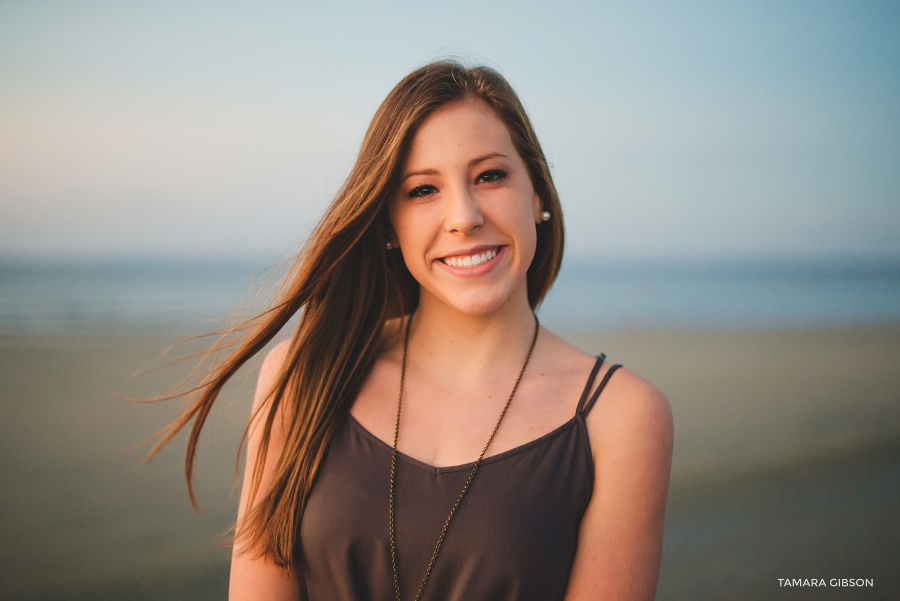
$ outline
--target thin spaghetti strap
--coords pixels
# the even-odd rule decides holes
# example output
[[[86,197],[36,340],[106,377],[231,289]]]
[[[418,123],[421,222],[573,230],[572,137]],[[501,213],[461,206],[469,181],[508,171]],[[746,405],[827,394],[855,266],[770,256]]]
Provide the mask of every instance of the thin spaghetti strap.
[[[580,414],[582,411],[589,394],[596,376],[605,359],[605,354],[600,353],[597,358],[587,381],[583,392],[577,405],[577,410]]]
[[[596,390],[582,411],[582,415],[586,415],[590,411],[600,394],[605,387],[613,373],[623,365],[620,364],[615,364],[610,367],[605,374]]]

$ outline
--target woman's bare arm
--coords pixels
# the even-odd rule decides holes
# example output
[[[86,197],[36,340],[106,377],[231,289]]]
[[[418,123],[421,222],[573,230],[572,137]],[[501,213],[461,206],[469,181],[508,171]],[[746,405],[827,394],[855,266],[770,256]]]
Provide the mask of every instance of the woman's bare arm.
[[[580,526],[578,544],[565,599],[569,601],[599,600],[644,601],[654,599],[658,579],[665,509],[672,453],[673,427],[671,411],[667,401],[656,388],[624,369],[620,369],[611,378],[586,420],[593,454],[595,482],[591,499]]]
[[[297,601],[301,599],[300,587],[294,574],[286,572],[264,556],[260,558],[254,549],[248,549],[238,541],[233,549],[230,576],[229,601],[253,601],[263,599],[270,601]],[[262,425],[265,421],[266,408],[257,414],[257,409],[265,403],[285,359],[288,342],[282,342],[267,355],[262,366],[254,399],[254,415],[258,416],[252,423],[248,436],[245,469],[238,512],[238,528],[247,511],[253,472],[260,448]],[[264,491],[270,482],[275,465],[284,443],[284,432],[278,415],[275,416],[259,490]]]

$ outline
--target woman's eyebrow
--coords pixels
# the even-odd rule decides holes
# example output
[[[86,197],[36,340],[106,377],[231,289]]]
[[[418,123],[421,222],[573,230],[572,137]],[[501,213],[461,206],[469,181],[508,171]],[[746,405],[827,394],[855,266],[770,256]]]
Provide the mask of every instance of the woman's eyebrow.
[[[425,170],[414,171],[406,174],[401,181],[404,181],[409,178],[414,176],[429,175],[434,175],[438,174],[438,171],[434,169],[423,169]]]
[[[497,152],[492,152],[474,159],[469,162],[469,167],[474,166],[482,162],[490,159],[499,157],[502,158],[508,158],[507,155]]]
[[[508,158],[508,156],[498,152],[492,152],[473,159],[467,164],[470,168],[480,163],[490,159],[499,157],[502,158]],[[401,181],[404,181],[410,177],[428,175],[436,175],[439,173],[437,169],[430,168],[411,172],[405,174]]]

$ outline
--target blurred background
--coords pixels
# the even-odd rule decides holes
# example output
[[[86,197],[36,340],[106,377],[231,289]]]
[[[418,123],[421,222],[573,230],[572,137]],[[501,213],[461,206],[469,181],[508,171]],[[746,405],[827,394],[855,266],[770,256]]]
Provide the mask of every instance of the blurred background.
[[[143,406],[122,403],[115,395],[147,397],[175,387],[190,365],[146,373],[169,360],[160,353],[171,343],[221,326],[240,303],[245,314],[265,302],[286,258],[297,251],[349,171],[369,120],[384,96],[409,70],[447,55],[499,69],[519,92],[549,158],[566,215],[567,247],[563,272],[540,312],[542,320],[590,352],[603,352],[656,383],[671,400],[676,422],[676,446],[658,599],[892,598],[900,594],[900,285],[900,6],[895,2],[564,2],[424,3],[0,2],[0,599],[219,599],[226,594],[229,550],[218,546],[235,512],[235,454],[253,389],[253,367],[228,390],[201,444],[198,487],[203,516],[192,514],[181,474],[182,438],[146,467],[130,449],[173,418],[180,403]],[[778,578],[871,579],[875,586],[811,588],[780,586]],[[177,347],[168,359],[202,347],[202,340]]]

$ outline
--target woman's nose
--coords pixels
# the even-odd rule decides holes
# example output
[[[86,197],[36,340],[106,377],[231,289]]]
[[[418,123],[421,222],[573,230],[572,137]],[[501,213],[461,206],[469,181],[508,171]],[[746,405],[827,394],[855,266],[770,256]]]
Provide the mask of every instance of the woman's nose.
[[[484,218],[469,186],[462,185],[452,189],[446,194],[445,219],[445,227],[448,232],[468,234],[484,224]]]

